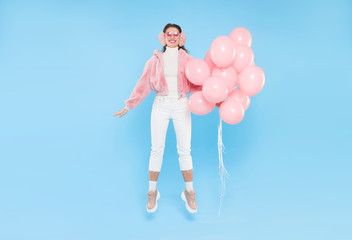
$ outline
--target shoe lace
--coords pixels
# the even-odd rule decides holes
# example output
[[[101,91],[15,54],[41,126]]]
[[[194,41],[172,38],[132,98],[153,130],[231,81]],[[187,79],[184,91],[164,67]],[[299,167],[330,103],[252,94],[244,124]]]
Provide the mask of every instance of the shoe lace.
[[[147,192],[148,198],[148,200],[153,200],[156,194],[155,192],[149,191]]]
[[[189,198],[190,201],[195,202],[195,193],[193,192],[194,193],[190,193],[188,194]]]

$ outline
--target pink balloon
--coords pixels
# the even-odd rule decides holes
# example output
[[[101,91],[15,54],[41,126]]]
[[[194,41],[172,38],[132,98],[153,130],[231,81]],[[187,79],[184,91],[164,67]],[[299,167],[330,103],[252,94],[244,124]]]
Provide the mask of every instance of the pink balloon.
[[[189,97],[188,102],[189,110],[190,108],[191,112],[197,115],[203,115],[207,114],[211,112],[215,106],[215,104],[210,102],[205,99],[202,93],[202,91],[199,91],[194,93]]]
[[[241,122],[244,117],[245,110],[240,102],[232,100],[233,99],[227,99],[227,100],[223,102],[220,106],[219,111],[220,116],[223,121],[229,124],[236,124],[240,122]]]
[[[224,68],[230,66],[233,61],[234,61],[236,53],[235,45],[233,40],[230,37],[226,36],[218,36],[212,43],[210,49],[210,55],[211,59],[216,66],[220,68]]]
[[[229,99],[237,101],[243,104],[244,110],[247,110],[249,106],[250,102],[250,97],[246,95],[238,88],[236,88],[230,93],[228,95],[227,99]]]
[[[246,28],[240,27],[236,27],[238,28],[233,29],[231,33],[230,34],[230,38],[234,40],[235,46],[237,46],[243,44],[249,47],[251,47],[252,42],[252,38],[250,32]]]
[[[204,83],[202,89],[203,96],[210,102],[215,103],[223,101],[227,96],[228,94],[228,90],[227,85],[225,81],[219,78],[213,77],[209,77]]]
[[[239,88],[234,89],[230,94],[229,92],[227,99],[236,100],[234,101],[239,101],[241,104],[243,101],[245,96]]]
[[[189,81],[196,85],[202,85],[206,79],[211,75],[210,70],[207,64],[204,60],[195,58],[196,59],[193,59],[188,62],[187,63],[185,67],[185,74]]]
[[[226,82],[227,86],[229,91],[235,88],[235,87],[237,83],[238,76],[236,72],[233,67],[229,66],[231,67],[225,68],[219,68],[215,67],[212,72],[212,76],[215,77],[222,79]]]
[[[247,110],[250,104],[251,98],[250,100],[250,96],[245,95],[243,101],[242,105],[243,105],[245,112]]]
[[[204,59],[206,63],[207,63],[210,70],[211,72],[216,66],[211,59],[209,51],[209,49],[206,54]]]
[[[248,66],[243,70],[239,76],[239,79],[238,86],[243,93],[249,96],[251,96],[255,95],[261,91],[265,83],[265,77],[264,73],[260,67],[256,66]]]
[[[232,64],[233,67],[235,68],[236,72],[241,73],[245,67],[252,65],[254,61],[254,56],[253,52],[251,48],[245,45],[238,45],[236,48],[236,54],[235,59]]]

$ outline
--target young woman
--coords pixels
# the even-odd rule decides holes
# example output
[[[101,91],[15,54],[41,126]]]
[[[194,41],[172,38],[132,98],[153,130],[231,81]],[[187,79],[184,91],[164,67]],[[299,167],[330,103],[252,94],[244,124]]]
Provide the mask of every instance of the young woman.
[[[151,117],[151,137],[152,141],[151,152],[149,162],[149,186],[147,208],[147,212],[154,212],[157,208],[157,201],[160,197],[160,193],[156,188],[157,181],[161,168],[164,153],[165,141],[169,120],[172,119],[175,130],[177,141],[177,150],[179,157],[179,163],[183,176],[185,182],[186,188],[181,194],[181,198],[185,201],[187,210],[192,213],[197,212],[197,206],[195,198],[195,192],[193,188],[193,169],[192,158],[190,154],[191,148],[191,114],[188,105],[187,93],[201,90],[201,86],[197,86],[188,81],[185,74],[185,67],[186,63],[194,58],[188,54],[184,46],[186,36],[178,25],[168,23],[158,37],[160,42],[163,46],[163,50],[154,50],[153,56],[147,61],[142,75],[130,96],[125,102],[126,105],[124,109],[113,114],[120,117],[127,113],[129,109],[133,109],[138,105],[150,94],[151,90],[156,91],[156,96],[153,103]]]

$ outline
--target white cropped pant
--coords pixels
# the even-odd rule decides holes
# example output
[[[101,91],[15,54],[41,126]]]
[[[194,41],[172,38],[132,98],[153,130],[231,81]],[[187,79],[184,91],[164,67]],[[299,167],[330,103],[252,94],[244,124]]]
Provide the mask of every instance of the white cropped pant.
[[[165,146],[165,140],[169,122],[172,118],[176,135],[177,143],[177,151],[180,159],[178,159],[181,171],[185,170],[189,170],[193,168],[192,162],[192,158],[190,154],[191,150],[191,114],[188,105],[188,101],[187,97],[176,98],[167,96],[156,96],[153,103],[151,118],[151,137],[152,143],[149,164],[149,170],[152,171],[160,172],[162,164]]]

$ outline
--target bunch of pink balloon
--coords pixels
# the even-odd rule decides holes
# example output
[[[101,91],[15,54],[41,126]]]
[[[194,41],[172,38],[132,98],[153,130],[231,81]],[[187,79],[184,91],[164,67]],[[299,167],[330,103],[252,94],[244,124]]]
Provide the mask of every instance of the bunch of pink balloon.
[[[207,52],[204,59],[194,59],[186,64],[185,71],[188,80],[194,84],[202,87],[201,91],[192,92],[188,102],[189,108],[194,114],[203,115],[210,113],[215,106],[219,106],[219,113],[222,120],[229,124],[236,124],[242,121],[245,112],[248,108],[251,100],[250,97],[260,92],[265,84],[265,77],[262,69],[254,65],[254,55],[251,48],[252,40],[250,32],[241,26],[232,30],[229,36],[218,36],[212,43],[210,48]]]

